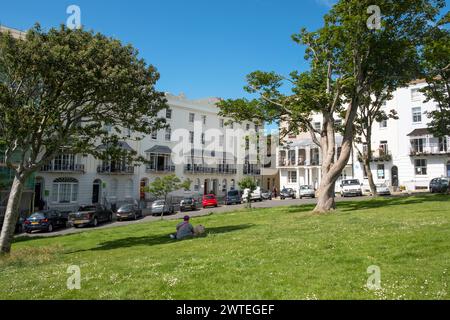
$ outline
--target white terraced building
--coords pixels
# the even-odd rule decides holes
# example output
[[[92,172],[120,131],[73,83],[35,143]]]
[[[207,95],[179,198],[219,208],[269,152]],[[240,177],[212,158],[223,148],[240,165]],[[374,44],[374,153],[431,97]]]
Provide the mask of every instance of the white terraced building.
[[[450,142],[449,137],[441,138],[434,137],[427,128],[430,121],[426,113],[436,109],[436,103],[432,101],[425,103],[423,95],[418,91],[426,85],[424,81],[414,81],[409,87],[398,89],[395,93],[393,99],[387,102],[384,107],[386,111],[397,110],[399,120],[391,119],[374,125],[372,144],[374,151],[371,169],[376,183],[385,183],[394,190],[404,187],[407,191],[414,191],[427,190],[432,179],[439,177],[450,177]],[[320,182],[320,165],[322,160],[317,146],[313,144],[309,134],[302,133],[298,136],[291,136],[287,138],[289,148],[279,147],[277,153],[277,162],[280,178],[280,186],[290,187],[298,191],[300,185],[309,184],[317,188]],[[355,150],[341,178],[358,178],[365,186],[365,190],[368,190],[368,182],[362,166],[357,158],[357,153]],[[318,114],[314,119],[314,125],[320,127],[321,118]],[[341,138],[337,137],[338,151]],[[339,181],[336,186],[336,190],[339,190]],[[364,146],[359,146],[360,150],[364,150]]]
[[[189,100],[183,95],[177,96],[166,94],[170,108],[161,112],[160,117],[165,117],[170,128],[156,132],[140,141],[128,140],[121,143],[122,148],[135,150],[149,161],[149,164],[134,166],[122,161],[103,162],[90,156],[62,154],[39,172],[36,177],[35,198],[36,203],[46,203],[48,207],[63,210],[72,210],[82,204],[100,203],[108,205],[132,201],[144,201],[150,199],[151,195],[144,193],[144,188],[158,177],[174,173],[182,180],[188,178],[193,182],[189,192],[179,191],[173,194],[177,196],[190,195],[197,196],[212,192],[219,196],[224,196],[227,191],[238,188],[237,184],[244,176],[251,176],[259,183],[270,185],[276,183],[277,173],[274,167],[262,168],[263,159],[256,156],[260,140],[251,138],[246,143],[245,136],[255,137],[257,131],[263,129],[253,123],[227,124],[227,119],[218,117],[217,98]]]

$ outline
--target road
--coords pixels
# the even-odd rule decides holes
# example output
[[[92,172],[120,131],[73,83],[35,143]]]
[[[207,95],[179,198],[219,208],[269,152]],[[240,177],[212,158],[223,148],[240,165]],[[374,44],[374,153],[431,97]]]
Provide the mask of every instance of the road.
[[[214,208],[200,209],[196,211],[179,213],[168,216],[164,216],[164,220],[181,220],[186,214],[192,217],[196,217],[208,215],[212,213],[221,213],[234,211],[245,208],[245,203],[240,205],[226,206],[225,205]],[[289,199],[283,200],[275,199],[266,201],[253,203],[252,206],[255,208],[267,208],[287,206],[315,204],[318,199]],[[35,232],[31,234],[22,234],[15,236],[36,237],[45,237],[62,235],[73,234],[87,231],[88,230],[95,230],[92,228],[84,228],[80,229],[70,228],[56,230],[52,233],[42,232]],[[96,228],[95,229],[102,229],[118,227],[128,225],[137,224],[161,220],[161,217],[155,217],[148,215],[145,217],[135,221],[114,222],[101,225]],[[369,199],[371,197],[363,196],[365,197],[345,198],[337,197],[336,202],[347,201],[361,201]]]

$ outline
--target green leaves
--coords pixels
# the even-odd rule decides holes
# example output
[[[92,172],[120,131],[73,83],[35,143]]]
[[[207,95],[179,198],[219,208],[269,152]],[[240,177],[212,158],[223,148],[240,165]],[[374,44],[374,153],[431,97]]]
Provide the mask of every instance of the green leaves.
[[[436,136],[440,137],[450,135],[450,44],[450,30],[444,26],[448,19],[449,13],[443,18],[440,23],[431,30],[428,34],[425,45],[423,49],[423,60],[422,65],[424,75],[427,85],[422,91],[426,97],[425,101],[433,101],[437,103],[437,110],[430,113],[432,120],[429,126],[431,132]]]
[[[241,190],[249,189],[250,191],[250,193],[256,190],[257,186],[255,179],[250,177],[244,177],[240,182],[239,180],[238,185]]]
[[[189,191],[192,183],[191,179],[186,179],[185,181],[181,181],[176,175],[173,174],[162,177],[164,178],[156,178],[154,182],[153,182],[147,187],[145,191],[150,193],[154,195],[155,197],[160,198],[164,198],[170,193],[178,190],[182,190]]]

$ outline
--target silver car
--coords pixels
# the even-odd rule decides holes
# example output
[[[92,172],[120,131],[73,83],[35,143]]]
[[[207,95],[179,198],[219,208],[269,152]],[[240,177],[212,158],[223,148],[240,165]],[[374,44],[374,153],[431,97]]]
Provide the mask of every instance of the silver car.
[[[299,198],[301,199],[305,197],[314,198],[315,198],[315,190],[313,186],[309,185],[302,185],[304,186],[300,186],[299,193]]]
[[[391,193],[389,187],[385,184],[377,184],[376,186],[377,194],[379,195],[383,195],[387,196],[391,195]]]
[[[153,203],[151,209],[152,215],[154,216],[159,215],[170,214],[174,214],[175,212],[174,206],[172,204],[168,203],[167,203],[163,200],[158,200],[154,202]]]

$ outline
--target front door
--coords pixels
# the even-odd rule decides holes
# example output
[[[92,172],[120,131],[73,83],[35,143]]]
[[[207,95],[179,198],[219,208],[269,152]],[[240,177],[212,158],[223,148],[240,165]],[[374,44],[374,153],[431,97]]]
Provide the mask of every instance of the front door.
[[[157,161],[157,170],[160,171],[164,171],[165,163],[165,157],[163,156],[158,156]]]
[[[39,182],[37,181],[35,185],[35,191],[34,202],[34,206],[38,208],[39,210],[43,210],[44,209],[44,205],[42,197],[42,183],[40,180]]]
[[[93,186],[92,203],[93,204],[98,204],[100,199],[100,182],[94,182]]]
[[[392,167],[391,171],[392,179],[392,186],[394,187],[398,187],[399,185],[398,168],[399,167],[396,166]]]
[[[204,195],[210,194],[208,193],[210,192],[209,187],[208,180],[206,179],[205,178],[204,185]]]

